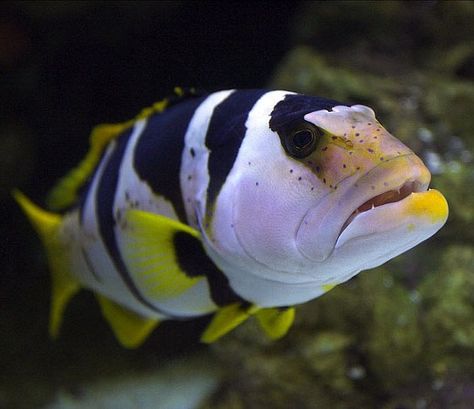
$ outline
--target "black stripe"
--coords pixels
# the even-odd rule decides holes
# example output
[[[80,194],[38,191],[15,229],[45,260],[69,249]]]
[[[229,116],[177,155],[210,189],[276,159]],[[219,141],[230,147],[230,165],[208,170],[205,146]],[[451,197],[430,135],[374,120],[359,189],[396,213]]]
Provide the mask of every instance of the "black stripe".
[[[115,221],[113,214],[113,209],[115,194],[118,182],[120,166],[129,140],[133,130],[131,129],[117,138],[117,144],[108,161],[103,172],[97,189],[96,198],[96,216],[98,221],[99,231],[103,241],[116,269],[134,297],[144,305],[154,311],[169,316],[170,314],[162,311],[145,299],[131,278],[120,253],[117,243],[116,236],[114,231]]]
[[[250,111],[256,103],[268,90],[257,89],[259,90],[244,90],[236,91],[215,107],[210,122],[206,137],[206,145],[210,152],[208,164],[208,168],[210,179],[207,194],[208,210],[212,208],[219,192],[233,166],[247,129],[245,125]]]
[[[173,238],[173,242],[175,250],[176,260],[182,271],[190,277],[194,277],[205,276],[208,281],[210,289],[210,294],[213,301],[216,305],[221,306],[235,302],[239,302],[246,306],[248,302],[235,293],[231,287],[227,278],[218,268],[206,254],[200,240],[184,232],[177,232]]]
[[[279,133],[285,133],[297,123],[304,121],[304,116],[308,113],[320,110],[326,110],[330,111],[335,105],[348,105],[334,100],[332,100],[320,97],[309,96],[300,94],[290,94],[285,96],[285,98],[276,104],[271,114],[269,125],[272,130]]]
[[[146,182],[155,193],[164,197],[171,202],[179,218],[183,222],[187,221],[184,205],[181,194],[180,183],[180,173],[182,153],[184,148],[184,138],[190,121],[195,111],[206,97],[201,97],[184,101],[167,109],[162,113],[150,117],[135,147],[133,165],[139,177]]]

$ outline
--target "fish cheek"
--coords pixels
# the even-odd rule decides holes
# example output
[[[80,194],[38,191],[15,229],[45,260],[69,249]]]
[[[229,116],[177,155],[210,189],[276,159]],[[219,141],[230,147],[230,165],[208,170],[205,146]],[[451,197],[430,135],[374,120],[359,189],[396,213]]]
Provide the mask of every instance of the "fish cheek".
[[[338,184],[344,179],[360,170],[360,166],[355,165],[353,158],[353,151],[341,147],[332,143],[324,143],[310,155],[301,161],[305,166],[309,167],[314,175],[320,180],[321,184],[326,186],[330,189],[337,190]]]

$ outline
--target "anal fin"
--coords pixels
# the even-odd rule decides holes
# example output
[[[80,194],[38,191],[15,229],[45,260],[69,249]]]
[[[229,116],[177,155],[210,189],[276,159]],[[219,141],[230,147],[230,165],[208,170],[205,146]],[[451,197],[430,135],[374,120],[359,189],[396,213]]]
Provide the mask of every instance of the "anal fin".
[[[96,295],[101,308],[102,313],[110,325],[116,337],[122,346],[131,349],[139,347],[156,327],[159,323],[159,319],[144,317],[132,311],[131,311],[101,295]]]
[[[295,312],[294,306],[282,309],[280,308],[267,308],[259,310],[256,314],[256,317],[261,327],[269,338],[276,340],[286,335],[294,320]]]

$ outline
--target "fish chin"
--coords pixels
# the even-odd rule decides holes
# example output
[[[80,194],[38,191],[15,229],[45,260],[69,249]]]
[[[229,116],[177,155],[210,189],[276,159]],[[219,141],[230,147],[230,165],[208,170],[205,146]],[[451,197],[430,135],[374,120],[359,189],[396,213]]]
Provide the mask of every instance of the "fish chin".
[[[433,235],[445,224],[448,214],[448,207],[445,197],[438,191],[433,189],[427,191],[411,193],[401,200],[381,205],[357,214],[346,224],[337,240],[332,258],[336,259],[340,258],[347,261],[354,259],[360,269],[371,268],[377,266],[411,248]]]

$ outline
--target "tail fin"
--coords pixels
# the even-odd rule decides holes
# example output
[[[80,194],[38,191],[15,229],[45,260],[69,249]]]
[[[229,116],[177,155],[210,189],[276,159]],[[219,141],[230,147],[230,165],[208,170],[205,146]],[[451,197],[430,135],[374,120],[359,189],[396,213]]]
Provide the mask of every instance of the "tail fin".
[[[62,216],[44,210],[37,206],[18,190],[14,190],[13,196],[24,212],[37,232],[46,250],[52,276],[52,295],[50,315],[49,333],[51,337],[56,338],[59,332],[64,311],[67,304],[72,297],[80,288],[78,281],[73,278],[68,270],[68,255],[59,237],[59,231],[62,221]]]

